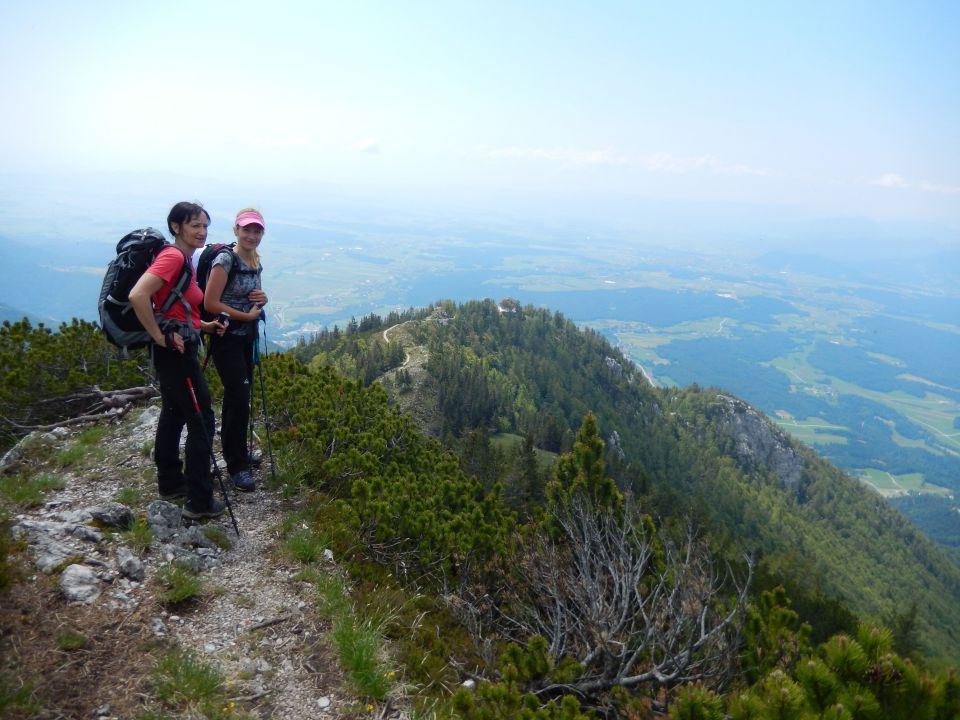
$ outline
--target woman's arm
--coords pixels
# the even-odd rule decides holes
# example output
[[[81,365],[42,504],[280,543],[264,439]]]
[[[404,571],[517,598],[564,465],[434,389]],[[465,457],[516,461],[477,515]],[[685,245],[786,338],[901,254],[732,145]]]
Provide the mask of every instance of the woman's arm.
[[[261,310],[256,303],[248,313],[222,303],[222,295],[228,279],[228,275],[225,269],[219,265],[214,265],[210,271],[204,296],[204,306],[207,312],[214,314],[226,313],[231,320],[246,321],[254,321],[259,317]]]
[[[167,347],[166,337],[155,320],[151,299],[154,294],[164,286],[164,279],[147,271],[143,273],[129,293],[129,300],[137,317],[154,342],[162,347]],[[174,349],[182,353],[184,349],[183,338],[178,334],[174,333],[170,336],[173,340]]]

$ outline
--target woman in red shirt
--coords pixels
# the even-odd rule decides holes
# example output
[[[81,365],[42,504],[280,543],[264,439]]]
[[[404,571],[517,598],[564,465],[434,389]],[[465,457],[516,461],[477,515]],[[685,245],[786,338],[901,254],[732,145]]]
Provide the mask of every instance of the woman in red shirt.
[[[191,263],[193,252],[204,247],[211,216],[198,203],[180,202],[171,209],[167,219],[168,229],[175,239],[173,245],[164,248],[130,291],[129,298],[138,318],[153,339],[152,356],[160,386],[162,404],[157,426],[154,453],[158,476],[158,487],[161,498],[172,501],[185,501],[182,514],[188,518],[218,517],[224,513],[225,505],[214,498],[210,459],[215,425],[209,390],[198,360],[200,332],[222,334],[225,327],[218,322],[204,322],[201,318],[203,295],[193,276],[180,301],[174,302],[163,316],[156,316],[153,308],[161,306],[173,288],[185,263]],[[179,444],[184,424],[187,428],[185,468],[180,459]],[[200,412],[195,411],[188,380],[192,382]]]

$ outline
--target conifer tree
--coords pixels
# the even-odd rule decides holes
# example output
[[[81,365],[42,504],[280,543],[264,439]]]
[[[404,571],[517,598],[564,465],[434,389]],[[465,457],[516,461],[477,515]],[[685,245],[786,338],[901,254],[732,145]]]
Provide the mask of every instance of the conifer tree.
[[[563,456],[558,462],[556,470],[556,480],[548,486],[548,502],[555,504],[567,504],[574,495],[581,493],[598,509],[622,506],[623,499],[613,480],[605,475],[604,452],[604,443],[599,434],[598,425],[593,413],[588,412],[577,434],[572,453]]]

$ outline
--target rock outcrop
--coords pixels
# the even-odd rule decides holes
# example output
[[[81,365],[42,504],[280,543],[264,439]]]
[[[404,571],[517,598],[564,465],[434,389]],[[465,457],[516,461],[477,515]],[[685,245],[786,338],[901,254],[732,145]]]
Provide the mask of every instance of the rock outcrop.
[[[732,454],[738,463],[746,469],[764,469],[775,475],[784,486],[795,490],[799,489],[804,467],[804,459],[794,446],[788,435],[777,427],[764,415],[740,399],[718,393],[717,402],[713,407],[710,416],[722,430],[728,433],[733,442]]]

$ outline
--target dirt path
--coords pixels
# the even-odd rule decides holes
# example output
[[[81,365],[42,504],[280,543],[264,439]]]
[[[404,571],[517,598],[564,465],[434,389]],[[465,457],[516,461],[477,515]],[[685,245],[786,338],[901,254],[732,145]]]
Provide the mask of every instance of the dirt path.
[[[280,525],[296,507],[260,485],[254,493],[229,492],[241,533],[238,539],[227,515],[207,524],[221,529],[232,545],[215,553],[220,565],[201,573],[203,592],[200,599],[178,609],[166,609],[159,601],[158,572],[172,557],[155,542],[140,554],[147,575],[142,582],[132,581],[114,571],[118,547],[126,542],[118,533],[82,549],[85,563],[103,575],[101,597],[87,604],[68,604],[58,590],[56,577],[37,572],[15,587],[0,614],[1,655],[9,656],[0,671],[19,665],[34,681],[44,711],[31,717],[137,717],[151,704],[151,675],[160,655],[174,647],[187,650],[221,671],[230,700],[246,717],[296,719],[361,717],[365,706],[348,690],[327,635],[329,624],[316,610],[316,588],[297,578],[298,568],[279,552]],[[122,497],[135,514],[144,514],[148,504],[156,499],[155,472],[149,454],[157,416],[156,405],[135,410],[70,468],[58,472],[64,488],[47,492],[43,506],[15,512],[14,520],[53,520],[68,513]],[[53,640],[67,626],[90,638],[86,647],[69,658]],[[54,450],[59,451],[77,446],[77,431],[71,431]],[[334,573],[339,571],[330,556],[318,569]]]
[[[389,332],[403,325],[406,325],[409,321],[396,324],[384,330],[383,335],[384,341],[388,344],[391,342],[388,335]],[[406,369],[411,360],[411,355],[405,348],[405,358],[403,364],[397,369]]]

